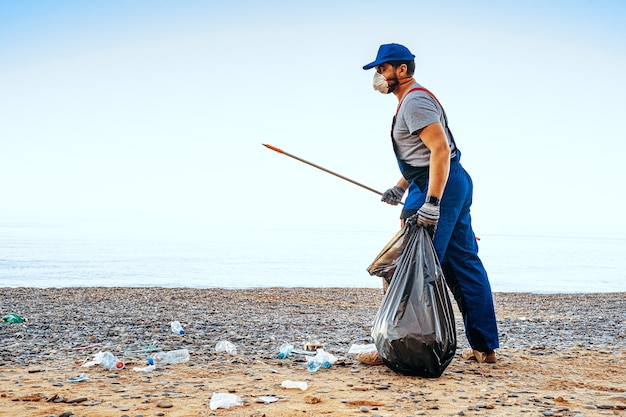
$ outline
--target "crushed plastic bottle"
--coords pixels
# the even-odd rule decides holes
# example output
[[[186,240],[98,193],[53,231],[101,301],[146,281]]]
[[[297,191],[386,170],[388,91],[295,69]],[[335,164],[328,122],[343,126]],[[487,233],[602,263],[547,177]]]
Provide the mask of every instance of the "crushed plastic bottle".
[[[101,361],[102,365],[109,370],[119,370],[124,368],[124,363],[118,359],[114,354],[109,351],[105,351],[107,352],[102,352]]]
[[[311,372],[317,372],[321,368],[330,368],[334,363],[337,359],[335,356],[327,352],[322,349],[318,349],[317,354],[313,357],[307,359],[306,368]]]
[[[148,364],[157,366],[162,365],[173,364],[177,364],[189,361],[189,353],[188,349],[180,349],[176,350],[163,352],[158,352],[148,359]]]
[[[233,354],[233,355],[237,353],[237,347],[232,343],[228,341],[219,341],[216,345],[215,350],[216,348],[216,352],[225,352],[229,354]]]
[[[179,335],[183,335],[185,333],[183,328],[179,321],[174,321],[172,322],[171,323],[171,328],[172,332]]]
[[[279,359],[283,359],[289,357],[291,354],[294,348],[294,346],[290,344],[284,344],[279,348],[279,352],[277,356]]]

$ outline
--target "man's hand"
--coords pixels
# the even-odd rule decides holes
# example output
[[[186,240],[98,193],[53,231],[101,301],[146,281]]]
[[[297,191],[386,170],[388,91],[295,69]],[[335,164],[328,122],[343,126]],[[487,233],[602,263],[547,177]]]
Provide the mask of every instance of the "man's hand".
[[[385,191],[382,195],[381,201],[389,204],[394,206],[400,203],[405,192],[405,190],[399,186],[395,186]]]
[[[417,225],[426,227],[429,226],[436,226],[438,222],[440,215],[440,206],[429,203],[424,203],[417,213]]]
[[[440,215],[440,206],[429,203],[424,203],[420,209],[412,216],[407,219],[407,223],[410,222],[415,222],[419,226],[424,227],[432,239],[434,237]]]

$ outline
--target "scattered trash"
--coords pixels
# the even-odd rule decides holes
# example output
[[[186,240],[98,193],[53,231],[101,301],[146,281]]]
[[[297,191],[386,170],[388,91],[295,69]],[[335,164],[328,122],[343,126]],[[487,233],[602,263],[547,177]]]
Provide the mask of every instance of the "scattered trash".
[[[82,364],[82,367],[90,367],[98,364],[102,364],[102,358],[104,354],[104,352],[99,352],[95,354],[93,360],[91,361],[86,362]]]
[[[225,352],[229,354],[236,354],[237,352],[237,348],[235,345],[228,341],[219,341],[216,345],[215,350],[216,348],[216,352]]]
[[[101,359],[102,366],[103,364],[107,370],[120,370],[125,367],[124,363],[121,361],[109,351],[103,352]]]
[[[355,354],[371,352],[376,350],[376,345],[372,343],[372,344],[352,344],[348,352],[350,354]]]
[[[290,344],[284,344],[279,348],[279,352],[277,356],[279,359],[283,359],[289,357],[291,354],[294,348],[294,346]]]
[[[284,380],[286,381],[282,381],[281,385],[283,388],[290,389],[300,389],[303,391],[307,390],[308,386],[306,382],[302,381],[298,381]]]
[[[278,401],[278,398],[269,396],[258,396],[256,400],[257,403],[261,403],[268,404]]]
[[[316,354],[313,358],[307,358],[306,368],[311,372],[317,372],[321,368],[330,368],[337,359],[335,356],[327,352],[322,349],[318,349]]]
[[[95,354],[93,360],[84,363],[81,367],[90,367],[94,365],[101,364],[105,366],[109,370],[118,370],[124,368],[124,363],[120,361],[109,351],[103,351]]]
[[[180,349],[164,352],[159,352],[152,356],[154,357],[148,359],[148,365],[156,365],[177,364],[189,361],[189,353],[188,349]]]
[[[89,379],[87,375],[88,374],[82,373],[77,377],[71,377],[67,378],[67,382],[78,382],[82,381],[87,380]]]
[[[305,351],[315,352],[319,349],[323,349],[323,345],[321,342],[317,340],[312,340],[314,341],[309,341],[305,342],[303,346]]]
[[[80,347],[75,347],[71,349],[73,350],[82,350],[91,348],[98,347],[102,346],[102,343],[95,343],[93,344],[92,344]]]
[[[210,400],[210,406],[211,410],[215,410],[219,408],[223,408],[227,409],[233,406],[240,406],[244,404],[241,398],[234,394],[220,393],[213,393],[213,394]]]
[[[2,322],[5,323],[21,323],[27,321],[16,313],[11,313],[2,317]]]
[[[179,321],[174,321],[172,322],[171,323],[171,328],[172,332],[179,335],[183,335],[185,333],[183,328]]]
[[[145,373],[154,371],[156,368],[156,366],[154,365],[149,365],[145,367],[135,367],[134,366],[133,371],[138,372],[143,372]]]

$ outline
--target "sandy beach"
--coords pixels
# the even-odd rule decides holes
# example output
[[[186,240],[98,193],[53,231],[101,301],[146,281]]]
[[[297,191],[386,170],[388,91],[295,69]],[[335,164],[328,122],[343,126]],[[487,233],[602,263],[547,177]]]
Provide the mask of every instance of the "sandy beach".
[[[279,288],[244,290],[140,288],[76,288],[62,289],[0,288],[1,316],[16,312],[27,322],[0,325],[0,415],[5,416],[280,416],[601,416],[626,414],[626,293],[562,294],[494,293],[501,344],[497,364],[480,364],[460,356],[467,345],[458,311],[456,315],[458,339],[457,356],[438,380],[403,376],[383,366],[362,365],[349,350],[352,345],[371,343],[370,326],[383,293],[378,289]],[[306,341],[318,341],[339,360],[330,368],[311,373],[305,367],[305,355],[295,354],[285,359],[276,358],[281,343],[292,343],[300,350]],[[158,367],[153,372],[137,372],[134,368],[145,368],[152,347],[166,351],[185,348],[191,353],[188,363]],[[112,351],[126,366],[120,371],[109,371],[101,365],[81,367],[103,349]],[[242,405],[212,410],[210,406],[213,393],[237,395]],[[238,348],[236,354],[215,351],[219,341],[229,341]],[[307,390],[283,388],[282,383],[287,380],[307,383]],[[170,321],[179,320],[187,333],[176,336],[170,329]],[[88,379],[69,382],[84,373]]]

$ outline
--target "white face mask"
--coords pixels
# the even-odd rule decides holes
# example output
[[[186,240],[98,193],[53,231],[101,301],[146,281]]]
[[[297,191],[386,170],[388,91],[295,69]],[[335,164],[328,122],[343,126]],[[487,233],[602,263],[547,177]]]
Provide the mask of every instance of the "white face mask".
[[[383,94],[389,94],[391,91],[390,87],[387,81],[383,75],[375,71],[373,79],[373,88]]]

